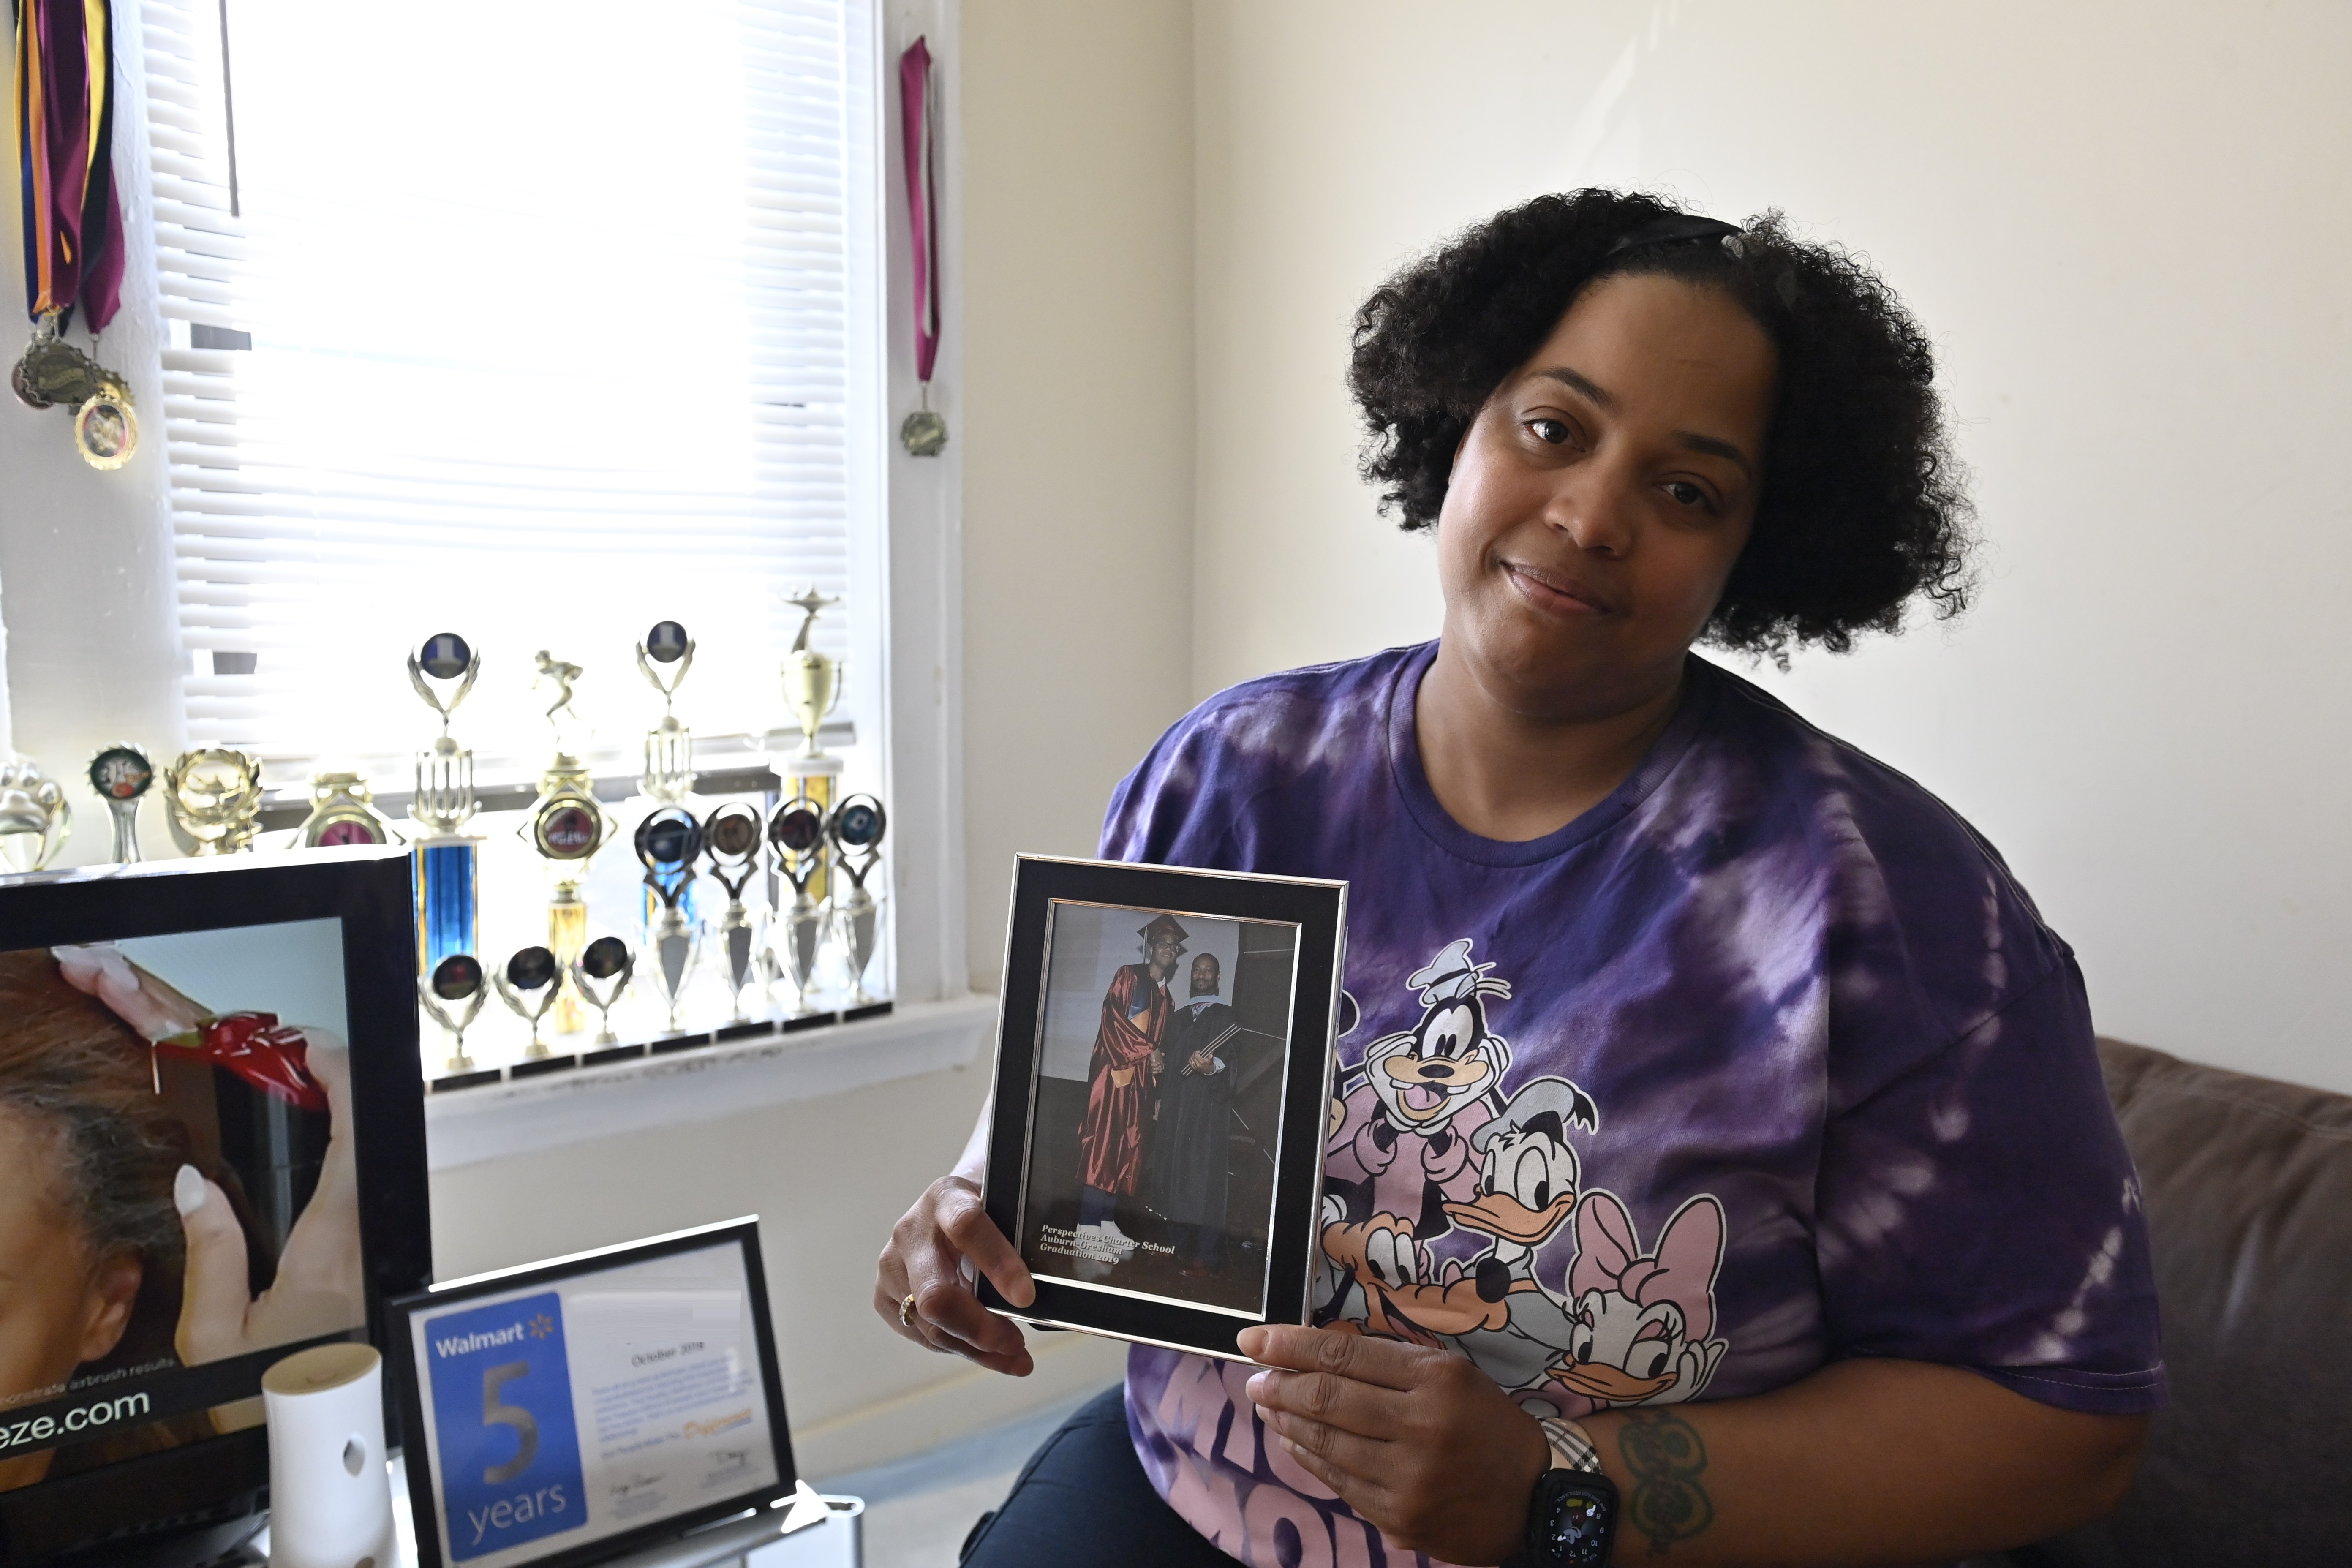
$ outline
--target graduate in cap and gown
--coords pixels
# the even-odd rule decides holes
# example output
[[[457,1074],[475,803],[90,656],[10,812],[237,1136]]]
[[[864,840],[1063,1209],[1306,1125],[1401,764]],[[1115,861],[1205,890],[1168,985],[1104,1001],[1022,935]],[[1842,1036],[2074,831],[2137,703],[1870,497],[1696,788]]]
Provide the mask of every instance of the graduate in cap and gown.
[[[1141,1174],[1144,1124],[1153,1078],[1163,1065],[1160,1050],[1171,1007],[1166,986],[1190,934],[1173,916],[1162,912],[1139,931],[1147,961],[1120,966],[1107,991],[1089,1067],[1088,1100],[1080,1129],[1085,1190],[1079,1215],[1080,1233],[1094,1229],[1096,1242],[1121,1244],[1129,1241],[1114,1219],[1118,1198],[1137,1194]]]
[[[1185,1274],[1195,1279],[1214,1273],[1218,1266],[1226,1218],[1233,1048],[1241,1030],[1234,1009],[1221,999],[1221,965],[1215,954],[1203,952],[1193,959],[1189,976],[1190,999],[1175,1008],[1165,1039],[1160,1111],[1152,1149],[1152,1187],[1155,1208],[1175,1227],[1175,1247]]]

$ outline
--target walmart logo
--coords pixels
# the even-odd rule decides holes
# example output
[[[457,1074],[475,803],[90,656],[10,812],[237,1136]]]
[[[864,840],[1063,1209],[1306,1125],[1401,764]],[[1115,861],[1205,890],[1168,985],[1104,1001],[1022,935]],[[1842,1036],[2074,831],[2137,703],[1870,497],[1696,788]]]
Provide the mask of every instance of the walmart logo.
[[[556,1332],[555,1321],[547,1313],[540,1312],[531,1317],[529,1325],[529,1331],[533,1339],[543,1340]]]

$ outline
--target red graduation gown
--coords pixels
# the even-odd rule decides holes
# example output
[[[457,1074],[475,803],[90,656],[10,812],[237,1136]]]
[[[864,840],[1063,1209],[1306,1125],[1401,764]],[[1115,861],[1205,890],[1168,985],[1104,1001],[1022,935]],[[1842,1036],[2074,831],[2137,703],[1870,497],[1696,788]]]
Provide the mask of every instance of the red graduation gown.
[[[1149,1086],[1149,1058],[1163,1038],[1171,1006],[1164,988],[1152,979],[1148,963],[1121,966],[1107,992],[1090,1064],[1088,1101],[1081,1127],[1084,1180],[1087,1185],[1124,1195],[1136,1192],[1140,1173],[1143,1122]]]

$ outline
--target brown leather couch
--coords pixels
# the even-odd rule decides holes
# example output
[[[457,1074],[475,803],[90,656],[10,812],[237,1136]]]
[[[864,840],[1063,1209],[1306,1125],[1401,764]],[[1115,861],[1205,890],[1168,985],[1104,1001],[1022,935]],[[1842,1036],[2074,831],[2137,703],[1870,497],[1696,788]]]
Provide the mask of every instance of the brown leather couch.
[[[2352,1097],[2203,1066],[2117,1040],[2098,1042],[2108,1089],[2139,1173],[2151,1234],[2171,1393],[2126,1501],[2108,1519],[2063,1538],[2008,1554],[2018,1568],[2215,1568],[2220,1564],[2352,1565]]]

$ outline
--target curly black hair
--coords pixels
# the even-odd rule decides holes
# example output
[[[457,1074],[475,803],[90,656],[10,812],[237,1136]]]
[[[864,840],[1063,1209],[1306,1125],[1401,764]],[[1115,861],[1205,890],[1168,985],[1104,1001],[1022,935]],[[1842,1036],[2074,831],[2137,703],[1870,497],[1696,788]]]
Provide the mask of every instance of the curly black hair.
[[[1726,291],[1757,320],[1776,344],[1780,368],[1754,531],[1702,636],[1710,645],[1785,659],[1791,646],[1813,643],[1843,653],[1858,632],[1899,630],[1907,601],[1923,596],[1941,619],[1963,610],[1973,584],[1967,561],[1972,540],[1964,474],[1948,449],[1928,338],[1867,265],[1839,249],[1793,238],[1778,211],[1750,221],[1738,237],[1613,246],[1680,214],[1649,195],[1590,189],[1538,197],[1465,230],[1402,268],[1366,300],[1356,318],[1349,383],[1369,430],[1360,470],[1409,531],[1435,526],[1460,439],[1492,395],[1545,341],[1581,290],[1603,277],[1663,274]]]

